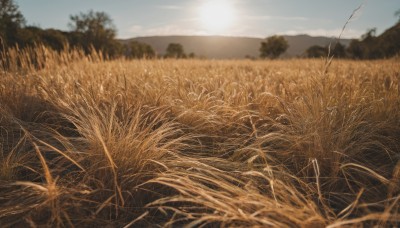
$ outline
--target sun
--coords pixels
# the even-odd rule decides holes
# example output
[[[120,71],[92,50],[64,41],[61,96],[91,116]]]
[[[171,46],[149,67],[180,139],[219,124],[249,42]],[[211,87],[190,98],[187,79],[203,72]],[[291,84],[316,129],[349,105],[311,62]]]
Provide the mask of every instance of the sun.
[[[225,32],[233,25],[234,19],[234,10],[231,4],[228,0],[213,0],[215,1],[210,0],[200,7],[200,20],[203,26],[208,32],[215,33]]]

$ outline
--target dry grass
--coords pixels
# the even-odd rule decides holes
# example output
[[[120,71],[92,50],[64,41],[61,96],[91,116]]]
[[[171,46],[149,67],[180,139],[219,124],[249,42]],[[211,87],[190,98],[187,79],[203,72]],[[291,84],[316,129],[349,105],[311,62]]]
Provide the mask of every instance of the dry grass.
[[[95,52],[86,57],[79,49],[57,53],[42,47],[27,50],[12,50],[1,57],[0,91],[0,226],[57,226],[61,227],[78,226],[187,226],[192,227],[211,226],[234,227],[263,226],[293,227],[384,226],[400,226],[400,63],[398,59],[360,62],[334,60],[326,71],[323,60],[245,61],[168,60],[107,61]]]

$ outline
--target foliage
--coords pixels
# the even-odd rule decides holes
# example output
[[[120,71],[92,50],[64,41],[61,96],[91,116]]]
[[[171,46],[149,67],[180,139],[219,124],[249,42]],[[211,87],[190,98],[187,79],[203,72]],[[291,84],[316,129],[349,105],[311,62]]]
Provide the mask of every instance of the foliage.
[[[0,51],[2,48],[2,46],[4,44],[6,46],[15,44],[18,40],[17,35],[19,31],[25,24],[25,20],[23,16],[19,10],[17,5],[11,0],[0,0],[0,34],[3,44],[1,44],[0,40]]]
[[[25,47],[34,46],[38,44],[42,44],[55,50],[60,51],[61,51],[68,42],[67,38],[63,33],[62,31],[53,29],[49,29],[43,30],[40,28],[32,26],[27,26],[23,29],[19,30],[18,34],[19,40],[19,46],[21,47]]]
[[[26,47],[38,44],[42,41],[41,38],[43,30],[37,27],[33,26],[27,26],[23,29],[20,29],[17,34],[18,40],[18,45],[21,47]]]
[[[370,28],[372,29],[368,29],[366,33],[361,36],[361,39],[362,41],[371,42],[376,36],[377,29],[375,28]]]
[[[136,41],[131,41],[130,43],[126,45],[125,49],[126,51],[125,56],[127,56],[129,58],[139,58],[137,59],[146,58],[153,58],[157,55],[156,54],[154,50],[150,45]]]
[[[116,30],[111,18],[104,12],[95,12],[91,10],[87,13],[81,13],[77,15],[71,15],[70,18],[71,22],[69,24],[72,30],[76,34],[82,34],[78,36],[74,36],[74,40],[75,38],[81,46],[87,53],[91,52],[91,47],[104,53],[112,56],[117,55],[120,50],[117,46],[115,39],[116,34]]]
[[[93,48],[111,57],[120,56],[123,52],[123,47],[121,43],[115,39],[116,31],[111,19],[106,13],[90,11],[86,14],[82,13],[70,17],[71,21],[70,26],[73,31],[69,32],[65,32],[53,29],[48,29],[44,30],[34,26],[25,26],[25,20],[19,10],[17,5],[11,0],[0,0],[0,36],[3,43],[0,43],[0,51],[5,46],[10,46],[17,45],[22,48],[36,46],[34,45],[42,44],[55,50],[60,51],[66,46],[70,45],[74,47],[78,47],[84,49],[87,54],[91,53]]]
[[[349,54],[351,58],[356,59],[364,59],[364,47],[360,41],[353,39],[350,43],[348,47],[347,46],[347,51]]]
[[[370,59],[389,58],[400,54],[400,45],[398,41],[400,38],[400,21],[397,24],[387,30],[379,36],[376,36],[376,30],[375,28],[367,30],[367,32],[361,36],[361,40],[352,40],[347,50],[348,54],[353,58],[358,59]]]
[[[53,29],[46,29],[42,34],[42,39],[43,44],[52,48],[59,51],[62,50],[67,43],[67,39],[63,33],[62,31]]]
[[[342,44],[339,42],[337,42],[333,47],[331,51],[331,55],[335,56],[333,57],[341,58],[345,58],[346,56],[346,47]]]
[[[339,42],[337,42],[332,48],[331,45],[324,47],[317,45],[312,46],[310,47],[306,50],[306,54],[308,58],[319,58],[324,57],[333,56],[337,58],[345,58],[346,56],[346,47],[342,44]]]
[[[260,57],[263,58],[270,58],[274,59],[277,58],[286,51],[289,46],[288,43],[283,36],[272,36],[267,38],[266,42],[262,42],[261,44],[260,51]]]
[[[308,58],[317,58],[326,57],[328,55],[328,51],[326,47],[324,47],[317,45],[313,45],[306,50],[306,54]]]
[[[398,9],[395,13],[394,15],[397,17],[398,17],[398,22],[400,22],[400,9]]]
[[[166,51],[165,57],[170,58],[186,58],[186,55],[184,49],[182,45],[178,43],[170,43],[167,48]]]
[[[378,44],[383,53],[382,52],[383,57],[387,57],[386,58],[398,55],[400,55],[400,42],[398,42],[400,39],[400,20],[396,25],[390,28],[380,35],[378,40],[379,44]]]

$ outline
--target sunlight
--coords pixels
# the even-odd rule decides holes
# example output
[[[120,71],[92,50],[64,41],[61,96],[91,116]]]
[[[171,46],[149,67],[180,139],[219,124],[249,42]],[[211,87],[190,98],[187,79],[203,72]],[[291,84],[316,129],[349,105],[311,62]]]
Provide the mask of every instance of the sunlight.
[[[200,20],[202,24],[207,31],[212,33],[219,32],[223,32],[227,30],[233,24],[235,17],[233,8],[230,2],[226,0],[215,0],[213,1],[208,1],[203,5],[201,6],[200,11]]]

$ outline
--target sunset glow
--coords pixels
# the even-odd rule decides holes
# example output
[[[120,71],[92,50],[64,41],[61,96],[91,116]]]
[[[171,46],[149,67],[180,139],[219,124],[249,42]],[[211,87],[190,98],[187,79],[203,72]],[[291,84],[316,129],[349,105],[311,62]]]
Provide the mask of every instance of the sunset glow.
[[[216,1],[209,1],[200,7],[200,20],[202,25],[207,32],[215,33],[218,32],[223,32],[229,29],[233,24],[235,17],[234,9],[233,8],[229,1],[223,0]]]

